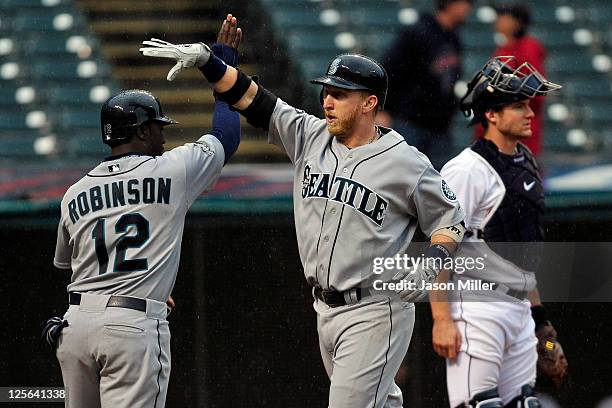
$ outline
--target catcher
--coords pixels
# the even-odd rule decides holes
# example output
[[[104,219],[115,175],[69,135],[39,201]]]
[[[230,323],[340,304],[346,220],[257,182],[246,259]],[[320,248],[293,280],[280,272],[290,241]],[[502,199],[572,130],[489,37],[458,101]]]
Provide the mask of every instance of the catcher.
[[[447,384],[450,407],[481,407],[535,408],[542,406],[533,392],[537,377],[548,377],[555,385],[560,386],[567,372],[567,364],[555,330],[547,319],[536,288],[535,273],[538,261],[538,243],[543,241],[542,217],[544,210],[544,192],[536,160],[522,142],[532,135],[531,124],[534,114],[529,105],[531,98],[544,95],[562,87],[547,80],[528,63],[513,68],[514,57],[497,57],[488,61],[469,83],[467,92],[460,102],[466,116],[473,115],[470,125],[481,123],[485,129],[485,136],[464,150],[443,167],[441,174],[451,187],[465,212],[466,235],[461,252],[456,257],[486,255],[487,270],[452,274],[453,281],[476,279],[492,282],[494,290],[485,295],[467,292],[454,293],[452,301],[441,300],[430,303],[434,320],[433,345],[436,352],[447,359]]]

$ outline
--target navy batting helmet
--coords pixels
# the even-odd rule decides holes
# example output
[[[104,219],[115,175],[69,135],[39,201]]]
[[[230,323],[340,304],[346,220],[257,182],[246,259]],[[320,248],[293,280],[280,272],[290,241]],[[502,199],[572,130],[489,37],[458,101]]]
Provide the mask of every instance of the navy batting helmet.
[[[323,76],[309,81],[314,84],[328,85],[351,90],[366,90],[377,96],[378,100],[378,109],[383,109],[386,97],[388,84],[387,74],[382,65],[370,58],[359,54],[344,54],[336,57],[330,64],[327,70],[327,74]]]
[[[144,123],[150,121],[154,121],[167,125],[179,123],[168,117],[164,116],[161,105],[158,99],[148,91],[142,90],[127,90],[109,98],[103,105],[101,109],[101,129],[103,142],[108,145],[115,146],[124,142],[128,141],[137,128]]]
[[[545,95],[552,91],[560,89],[561,85],[550,82],[545,78],[529,63],[524,63],[515,68],[515,56],[501,56],[490,59],[481,70],[477,72],[468,85],[467,92],[460,102],[460,108],[466,117],[474,115],[468,126],[483,121],[485,112],[489,109],[499,108],[526,99]]]

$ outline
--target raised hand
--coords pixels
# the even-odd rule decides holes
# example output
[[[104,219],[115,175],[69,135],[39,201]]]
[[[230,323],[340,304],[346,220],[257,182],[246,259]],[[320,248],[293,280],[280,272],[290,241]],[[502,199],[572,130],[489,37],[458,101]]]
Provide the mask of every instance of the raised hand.
[[[226,45],[237,50],[239,46],[242,39],[242,29],[237,26],[237,19],[230,14],[228,14],[225,20],[224,20],[217,36],[217,41],[215,41],[219,44]]]
[[[145,47],[140,48],[139,51],[146,56],[172,59],[177,62],[168,73],[167,80],[172,81],[183,69],[196,66],[201,67],[209,60],[211,52],[210,48],[206,45],[202,43],[184,44],[180,44],[176,45],[153,37],[151,40],[147,40],[142,43]]]

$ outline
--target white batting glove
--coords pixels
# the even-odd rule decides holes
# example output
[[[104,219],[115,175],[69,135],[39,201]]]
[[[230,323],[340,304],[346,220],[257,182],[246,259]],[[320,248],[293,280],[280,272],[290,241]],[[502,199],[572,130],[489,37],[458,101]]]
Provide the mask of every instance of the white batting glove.
[[[203,43],[183,44],[176,45],[156,38],[151,38],[151,40],[146,40],[142,43],[145,47],[138,49],[145,56],[174,59],[176,63],[168,73],[167,80],[172,81],[183,69],[196,66],[200,67],[207,63],[211,55],[211,51],[209,47]]]
[[[411,269],[403,270],[397,273],[392,279],[392,281],[397,282],[404,281],[411,284],[410,286],[406,285],[404,289],[396,291],[402,301],[407,302],[412,302],[412,303],[426,300],[428,295],[426,290],[417,289],[423,286],[423,281],[427,283],[431,283],[435,281],[437,277],[437,273],[431,269],[420,266]],[[415,287],[416,289],[412,290],[408,289],[408,287]]]

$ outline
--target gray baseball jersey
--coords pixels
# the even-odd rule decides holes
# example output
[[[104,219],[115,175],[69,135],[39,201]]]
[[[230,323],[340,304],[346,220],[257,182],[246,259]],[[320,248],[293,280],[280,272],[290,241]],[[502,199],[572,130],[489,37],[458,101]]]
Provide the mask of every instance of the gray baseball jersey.
[[[204,135],[198,141],[181,146],[156,157],[136,154],[121,156],[104,161],[68,189],[61,203],[61,211],[54,265],[59,268],[72,269],[71,282],[68,287],[68,292],[83,292],[102,295],[127,295],[166,302],[173,288],[178,268],[185,215],[190,206],[200,194],[216,182],[224,163],[224,150],[218,139],[210,135]]]
[[[372,262],[374,257],[386,256],[391,257],[406,251],[418,225],[428,237],[438,229],[458,224],[463,218],[463,213],[454,195],[426,157],[413,147],[408,145],[399,133],[385,128],[382,137],[373,143],[350,149],[329,134],[325,121],[293,107],[279,99],[270,121],[269,142],[277,145],[285,151],[296,168],[294,179],[294,215],[300,255],[306,277],[310,284],[341,291],[365,285],[373,279]]]

